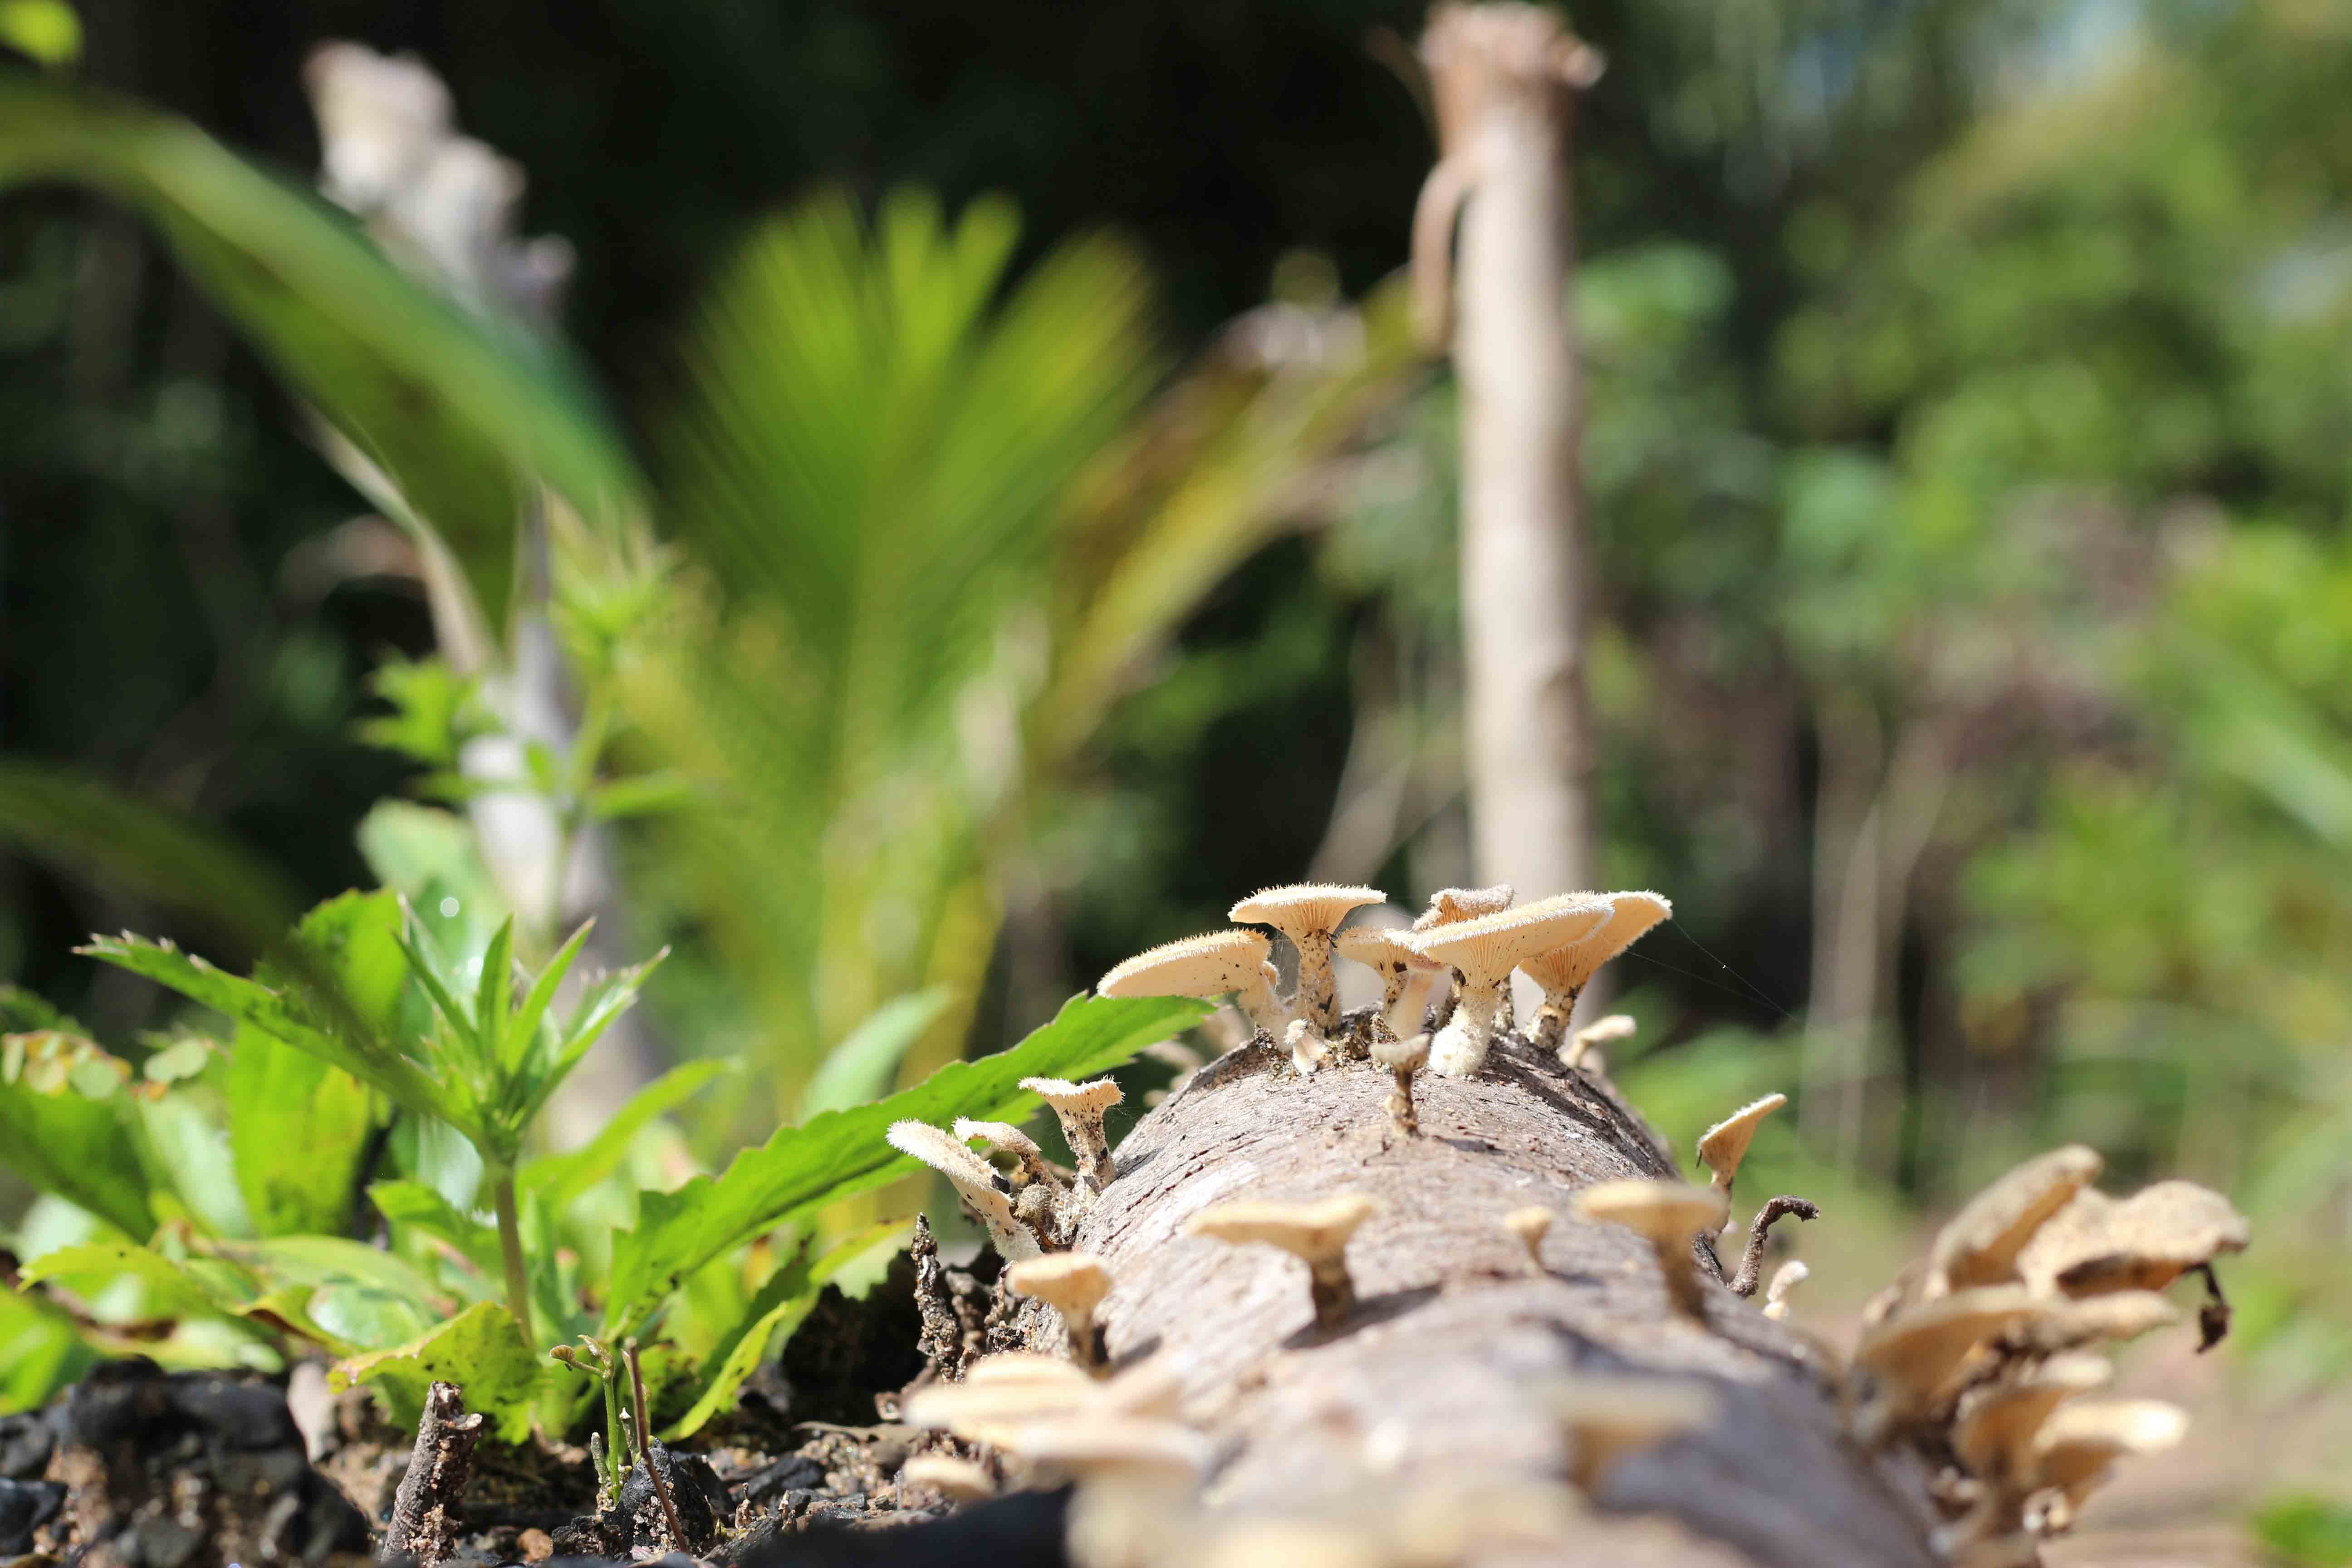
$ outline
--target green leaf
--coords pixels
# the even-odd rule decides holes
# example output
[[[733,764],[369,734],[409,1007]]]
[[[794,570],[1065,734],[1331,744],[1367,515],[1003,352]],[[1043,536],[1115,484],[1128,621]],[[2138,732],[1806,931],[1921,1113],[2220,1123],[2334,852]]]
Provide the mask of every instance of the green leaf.
[[[513,576],[516,520],[534,479],[552,486],[595,529],[642,514],[641,482],[623,447],[560,350],[471,316],[404,273],[367,241],[345,215],[252,167],[186,122],[97,94],[9,78],[0,81],[0,183],[61,178],[100,189],[148,217],[200,288],[236,323],[267,361],[382,473],[456,555],[493,625],[503,624]]]
[[[78,13],[62,0],[0,0],[0,40],[47,68],[68,66],[79,60],[82,47],[82,31]]]
[[[740,1154],[719,1177],[698,1176],[673,1193],[643,1192],[637,1224],[616,1237],[604,1321],[617,1335],[642,1323],[685,1275],[733,1246],[839,1199],[921,1168],[884,1142],[889,1123],[909,1118],[945,1126],[960,1116],[1002,1121],[1035,1109],[1035,1097],[1017,1086],[1026,1076],[1081,1079],[1117,1068],[1147,1045],[1192,1023],[1208,1009],[1192,999],[1113,999],[1081,995],[1067,1002],[1055,1018],[1003,1054],[947,1065],[910,1089],[853,1110],[824,1112]]]
[[[143,1178],[137,1141],[116,1098],[91,1100],[64,1082],[46,1093],[22,1079],[21,1036],[11,1036],[5,1070],[0,1072],[0,1160],[39,1192],[53,1194],[101,1218],[132,1238],[143,1240],[154,1232],[156,1222]]]
[[[539,973],[520,1008],[515,1013],[507,1034],[508,1045],[503,1058],[510,1069],[532,1059],[540,1037],[541,1024],[556,992],[572,967],[594,925],[593,920],[583,922]]]
[[[693,1435],[715,1416],[731,1406],[740,1389],[782,1338],[788,1337],[814,1307],[825,1283],[843,1268],[867,1257],[884,1240],[895,1237],[900,1246],[908,1227],[896,1220],[873,1226],[842,1242],[812,1263],[804,1248],[772,1276],[750,1302],[740,1321],[722,1337],[704,1363],[706,1370],[688,1411],[661,1434],[665,1441],[675,1442]]]
[[[502,922],[493,936],[482,963],[473,1016],[475,1029],[486,1063],[500,1076],[511,1070],[507,1028],[513,1007],[513,921],[511,917]]]
[[[512,1316],[501,1305],[484,1300],[409,1343],[342,1360],[330,1370],[331,1387],[370,1386],[379,1393],[395,1424],[415,1426],[432,1382],[448,1381],[463,1387],[468,1407],[489,1416],[500,1441],[518,1444],[530,1436],[531,1401],[539,1388],[542,1367]]]
[[[669,954],[666,946],[643,963],[604,974],[590,984],[561,1032],[559,1047],[541,1078],[532,1083],[513,1123],[518,1129],[527,1126],[609,1026],[634,1004],[645,980]]]
[[[534,1195],[551,1210],[559,1213],[573,1200],[612,1173],[625,1158],[637,1134],[651,1121],[686,1101],[716,1077],[737,1069],[738,1064],[727,1059],[714,1058],[687,1062],[665,1073],[633,1097],[587,1144],[568,1152],[534,1159],[518,1171],[518,1189]]]
[[[369,1092],[352,1075],[248,1025],[238,1025],[232,1046],[224,1096],[236,1181],[257,1231],[266,1237],[338,1232],[350,1222],[355,1179],[373,1121]]]
[[[824,1110],[843,1110],[877,1098],[887,1091],[900,1058],[919,1037],[936,1022],[952,999],[952,994],[940,987],[887,1002],[827,1054],[801,1099],[803,1119]]]
[[[592,816],[605,822],[675,812],[695,802],[697,786],[683,773],[665,771],[641,774],[600,784],[588,790],[583,800]]]
[[[18,1273],[23,1285],[54,1281],[67,1285],[86,1297],[126,1277],[138,1280],[145,1294],[145,1310],[150,1317],[233,1316],[254,1297],[254,1292],[239,1289],[223,1267],[198,1262],[178,1263],[146,1247],[114,1243],[93,1243],[57,1249],[28,1261]]]
[[[498,1238],[493,1227],[459,1212],[439,1191],[423,1181],[399,1180],[371,1184],[368,1195],[386,1219],[396,1226],[410,1226],[448,1244],[488,1276],[497,1278],[503,1267]]]
[[[438,888],[442,896],[458,900],[462,910],[478,905],[487,910],[497,904],[491,877],[482,860],[473,829],[467,820],[452,812],[401,801],[382,801],[373,807],[360,824],[357,836],[362,858],[381,883],[416,904],[424,902],[428,889]]]

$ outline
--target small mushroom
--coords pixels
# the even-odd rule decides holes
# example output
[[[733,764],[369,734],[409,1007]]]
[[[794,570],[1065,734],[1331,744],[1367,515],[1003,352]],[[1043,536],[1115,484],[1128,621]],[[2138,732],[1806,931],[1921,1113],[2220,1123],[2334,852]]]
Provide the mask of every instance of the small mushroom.
[[[1606,1064],[1603,1058],[1593,1054],[1594,1047],[1633,1037],[1639,1026],[1632,1015],[1612,1014],[1577,1030],[1558,1054],[1562,1065],[1570,1069],[1582,1068],[1591,1061],[1591,1070],[1596,1074],[1606,1074]]]
[[[1233,905],[1227,917],[1237,923],[1271,924],[1293,943],[1299,959],[1296,1012],[1326,1036],[1337,1026],[1336,988],[1332,962],[1336,931],[1348,914],[1360,906],[1385,902],[1385,894],[1375,889],[1352,886],[1294,885],[1262,890]]]
[[[1042,1150],[1024,1131],[1010,1123],[959,1118],[953,1125],[953,1135],[960,1142],[968,1143],[976,1139],[985,1142],[991,1151],[1013,1157],[1024,1183],[1057,1190],[1064,1184],[1062,1173],[1057,1173],[1045,1159]]]
[[[2001,1283],[2017,1278],[2017,1258],[2039,1228],[2066,1205],[2098,1173],[2104,1162],[2095,1150],[2077,1144],[2058,1149],[2017,1166],[1977,1194],[1939,1231],[1930,1247],[1924,1293],[1930,1298],[1971,1287]]]
[[[1710,1186],[1729,1197],[1738,1171],[1763,1118],[1787,1104],[1787,1095],[1776,1092],[1751,1102],[1708,1129],[1698,1141],[1696,1157],[1711,1173]]]
[[[1444,966],[1423,955],[1412,945],[1408,932],[1367,925],[1341,932],[1338,939],[1339,954],[1367,966],[1382,975],[1384,986],[1381,1015],[1390,1035],[1400,1039],[1420,1032],[1429,988]]]
[[[986,1468],[974,1461],[945,1454],[925,1454],[909,1458],[902,1467],[898,1476],[900,1489],[935,1490],[951,1502],[961,1503],[983,1500],[995,1495],[995,1482]]]
[[[984,1226],[1000,1253],[1009,1261],[1037,1258],[1042,1252],[1037,1237],[1017,1222],[1010,1198],[996,1184],[995,1173],[962,1142],[945,1131],[914,1120],[892,1123],[885,1136],[893,1147],[946,1176]]]
[[[1952,1453],[1971,1476],[2004,1485],[2023,1481],[2033,1439],[2050,1415],[2066,1398],[2101,1386],[2112,1377],[2112,1366],[2101,1356],[2078,1352],[2056,1356],[2031,1365],[2020,1374],[1970,1391],[1960,1400],[1952,1431]]]
[[[1208,1459],[1208,1444],[1202,1435],[1176,1421],[1124,1415],[1107,1410],[1066,1416],[1043,1418],[1016,1425],[1005,1433],[1003,1446],[1024,1461],[1081,1480],[1108,1479],[1188,1488],[1196,1481]]]
[[[1518,966],[1546,992],[1531,1037],[1538,1049],[1558,1049],[1566,1035],[1575,1005],[1594,972],[1656,925],[1671,917],[1671,903],[1658,893],[1643,890],[1575,896],[1605,900],[1611,912],[1594,930]]]
[[[1591,895],[1569,894],[1467,921],[1433,927],[1415,934],[1414,946],[1426,956],[1452,965],[1463,980],[1456,1013],[1434,1037],[1430,1058],[1433,1069],[1447,1077],[1469,1077],[1484,1066],[1513,969],[1527,960],[1557,948],[1594,929],[1609,916],[1609,905]]]
[[[933,1384],[911,1392],[902,1404],[901,1421],[913,1427],[943,1429],[966,1441],[1002,1445],[1012,1431],[1024,1423],[1098,1413],[1108,1408],[1102,1394],[1104,1385],[1087,1376],[1061,1384],[1032,1379]]]
[[[2247,1220],[2223,1195],[2187,1181],[2166,1181],[2118,1202],[2087,1186],[2038,1230],[2018,1257],[2019,1273],[2034,1288],[2082,1298],[2126,1290],[2161,1290],[2189,1269],[2210,1266],[2217,1256],[2243,1250],[2251,1237]]]
[[[1400,1136],[1410,1137],[1418,1132],[1418,1119],[1413,1096],[1413,1078],[1427,1062],[1432,1037],[1423,1032],[1403,1038],[1376,1042],[1370,1049],[1374,1063],[1392,1072],[1394,1083],[1387,1106],[1391,1129]]]
[[[1096,988],[1098,994],[1114,997],[1191,996],[1213,999],[1231,993],[1256,1031],[1278,1041],[1289,1016],[1275,995],[1276,972],[1267,961],[1271,944],[1261,932],[1227,930],[1159,945],[1119,963],[1102,976]]]
[[[1664,1278],[1669,1300],[1675,1310],[1703,1323],[1705,1320],[1705,1293],[1692,1251],[1693,1238],[1702,1232],[1711,1236],[1720,1230],[1727,1215],[1728,1203],[1721,1193],[1681,1182],[1634,1178],[1601,1183],[1578,1193],[1572,1202],[1587,1219],[1625,1226],[1640,1234],[1652,1247]]]
[[[2012,1329],[2004,1337],[2005,1343],[2024,1354],[2052,1355],[2104,1342],[2127,1340],[2179,1322],[2179,1311],[2167,1299],[2155,1293],[2127,1291],[2080,1300],[2052,1302],[2042,1314]]]
[[[1356,1295],[1345,1261],[1346,1244],[1363,1222],[1380,1211],[1380,1203],[1364,1194],[1346,1193],[1311,1204],[1242,1202],[1221,1205],[1200,1211],[1187,1223],[1187,1233],[1230,1245],[1258,1243],[1273,1246],[1299,1258],[1309,1268],[1311,1298],[1318,1325],[1328,1330],[1342,1323],[1353,1309]]]
[[[1102,1258],[1089,1253],[1065,1252],[1014,1264],[1004,1272],[1005,1287],[1014,1294],[1043,1300],[1062,1316],[1072,1360],[1097,1377],[1108,1368],[1103,1327],[1095,1311],[1112,1286],[1111,1275]]]
[[[1621,1460],[1682,1434],[1706,1426],[1717,1418],[1717,1405],[1713,1394],[1698,1384],[1641,1377],[1579,1377],[1561,1385],[1550,1398],[1553,1414],[1572,1438],[1570,1478],[1588,1498],[1597,1495]]]
[[[1286,1027],[1284,1042],[1295,1069],[1302,1076],[1309,1076],[1320,1067],[1329,1053],[1330,1043],[1306,1017],[1292,1019]]]
[[[1481,889],[1448,888],[1433,894],[1423,913],[1415,919],[1412,929],[1416,931],[1497,913],[1512,906],[1516,890],[1507,883]]]
[[[1513,1210],[1505,1215],[1502,1224],[1518,1241],[1527,1253],[1529,1273],[1538,1275],[1545,1273],[1541,1254],[1541,1244],[1553,1222],[1552,1211],[1539,1205],[1530,1205]]]
[[[1765,1318],[1778,1321],[1788,1316],[1788,1296],[1795,1286],[1803,1282],[1810,1275],[1810,1268],[1802,1260],[1791,1259],[1781,1264],[1766,1288],[1766,1301],[1761,1312]]]
[[[1855,1433],[1866,1443],[1876,1443],[1901,1423],[1915,1419],[1936,1405],[1970,1354],[2008,1330],[2045,1311],[2048,1305],[2020,1286],[1977,1287],[1914,1306],[1864,1332],[1853,1363],[1868,1385],[1855,1418]]]
[[[1001,1352],[975,1358],[964,1368],[964,1384],[975,1386],[1006,1384],[1041,1384],[1056,1387],[1085,1386],[1088,1381],[1069,1359],[1021,1352]]]
[[[2084,1497],[2105,1480],[2116,1458],[2163,1451],[2178,1445],[2187,1431],[2187,1415],[2179,1407],[2155,1399],[2127,1399],[2076,1403],[2055,1409],[2032,1441],[2035,1488],[2056,1489],[2061,1501],[2044,1512],[2045,1529],[2053,1533],[2069,1527]]]
[[[1124,1096],[1114,1079],[1101,1079],[1080,1084],[1055,1079],[1034,1078],[1020,1079],[1020,1088],[1038,1094],[1055,1113],[1068,1144],[1090,1189],[1099,1194],[1118,1174],[1104,1128],[1104,1115],[1109,1107],[1118,1103]]]

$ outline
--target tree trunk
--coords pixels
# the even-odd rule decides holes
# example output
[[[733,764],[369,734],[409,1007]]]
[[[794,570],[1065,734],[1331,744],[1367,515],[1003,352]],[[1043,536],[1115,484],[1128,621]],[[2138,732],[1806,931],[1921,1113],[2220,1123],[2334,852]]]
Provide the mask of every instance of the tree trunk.
[[[1385,1114],[1391,1075],[1368,1064],[1335,1065],[1302,1079],[1276,1049],[1252,1045],[1213,1064],[1140,1121],[1118,1151],[1118,1173],[1083,1221],[1075,1244],[1105,1258],[1116,1283],[1103,1309],[1110,1353],[1122,1365],[1149,1357],[1181,1375],[1190,1416],[1206,1426],[1215,1458],[1203,1496],[1214,1510],[1382,1521],[1411,1500],[1455,1508],[1471,1489],[1559,1483],[1572,1455],[1549,1405],[1552,1389],[1580,1373],[1703,1384],[1720,1406],[1715,1425],[1623,1459],[1539,1561],[1927,1567],[1930,1513],[1916,1469],[1864,1454],[1843,1434],[1832,1357],[1818,1343],[1730,1294],[1710,1244],[1698,1240],[1706,1324],[1672,1316],[1656,1259],[1631,1231],[1577,1219],[1570,1195],[1601,1180],[1675,1175],[1665,1147],[1609,1085],[1506,1037],[1475,1079],[1418,1078],[1419,1135],[1397,1137]],[[1228,1247],[1187,1235],[1187,1219],[1228,1200],[1308,1201],[1344,1192],[1366,1193],[1383,1205],[1348,1247],[1357,1307],[1337,1329],[1317,1330],[1303,1264],[1265,1246]],[[1554,1214],[1537,1276],[1502,1216],[1532,1205]],[[1060,1350],[1059,1319],[1032,1303],[1024,1324],[1037,1349]]]

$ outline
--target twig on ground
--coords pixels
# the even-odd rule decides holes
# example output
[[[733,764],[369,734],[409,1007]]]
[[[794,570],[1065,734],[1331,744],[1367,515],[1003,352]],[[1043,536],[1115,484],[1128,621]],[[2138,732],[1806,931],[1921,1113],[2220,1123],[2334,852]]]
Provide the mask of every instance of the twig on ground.
[[[669,1549],[677,1552],[690,1551],[666,1479],[653,1455],[646,1410],[646,1403],[636,1343],[633,1339],[626,1343],[624,1353],[632,1386],[632,1415],[639,1457],[646,1467],[654,1494],[659,1504],[670,1539]]]
[[[454,1545],[454,1519],[470,1475],[474,1449],[483,1430],[484,1417],[478,1413],[467,1413],[458,1386],[438,1381],[430,1385],[408,1469],[398,1487],[391,1520],[384,1534],[381,1555],[384,1561],[402,1554],[413,1555],[425,1568],[434,1568],[451,1554]]]
[[[1767,1235],[1770,1226],[1785,1215],[1794,1214],[1801,1222],[1819,1217],[1819,1206],[1807,1200],[1785,1194],[1769,1198],[1753,1218],[1742,1259],[1729,1286],[1735,1296],[1752,1298],[1757,1292]]]

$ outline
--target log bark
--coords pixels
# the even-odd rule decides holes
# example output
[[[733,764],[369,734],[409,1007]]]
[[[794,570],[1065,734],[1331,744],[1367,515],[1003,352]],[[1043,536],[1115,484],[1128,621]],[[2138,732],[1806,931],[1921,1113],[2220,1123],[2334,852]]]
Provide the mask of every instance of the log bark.
[[[1191,1418],[1205,1426],[1216,1455],[1203,1497],[1216,1510],[1298,1515],[1520,1484],[1558,1483],[1570,1470],[1570,1443],[1550,1413],[1549,1391],[1580,1373],[1699,1382],[1717,1396],[1717,1423],[1622,1461],[1546,1561],[1927,1568],[1931,1512],[1917,1468],[1862,1452],[1843,1432],[1830,1352],[1730,1292],[1710,1243],[1695,1240],[1706,1293],[1704,1325],[1673,1316],[1654,1258],[1632,1232],[1578,1219],[1570,1196],[1601,1180],[1676,1175],[1665,1146],[1607,1083],[1507,1038],[1477,1079],[1420,1078],[1418,1136],[1395,1135],[1386,1114],[1391,1076],[1371,1064],[1334,1065],[1302,1079],[1277,1050],[1253,1044],[1213,1064],[1140,1121],[1118,1151],[1118,1174],[1082,1222],[1076,1245],[1107,1259],[1116,1283],[1102,1309],[1110,1352],[1121,1367],[1151,1357],[1181,1376]],[[1356,1234],[1347,1254],[1359,1301],[1346,1323],[1316,1329],[1303,1264],[1266,1247],[1227,1247],[1186,1235],[1185,1221],[1206,1206],[1234,1200],[1308,1201],[1348,1190],[1371,1194],[1383,1208]],[[1555,1211],[1538,1276],[1502,1216],[1536,1203]],[[1032,1304],[1022,1324],[1038,1349],[1059,1349],[1059,1320]]]

